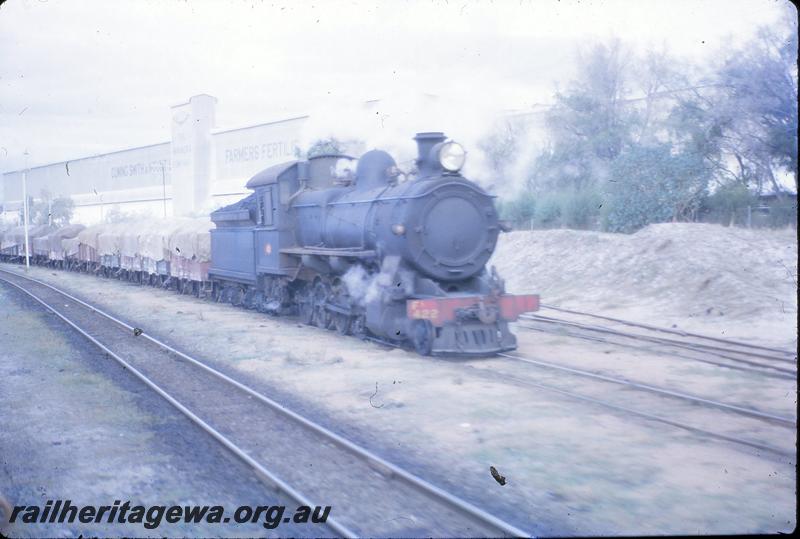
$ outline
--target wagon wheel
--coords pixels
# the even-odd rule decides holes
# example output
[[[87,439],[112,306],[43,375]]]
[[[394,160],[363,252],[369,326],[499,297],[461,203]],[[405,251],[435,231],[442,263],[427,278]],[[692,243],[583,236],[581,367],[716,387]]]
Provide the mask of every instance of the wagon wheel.
[[[241,306],[244,296],[243,290],[239,287],[235,287],[230,293],[230,303],[235,306]]]
[[[338,334],[343,335],[347,335],[350,331],[351,323],[352,321],[350,316],[345,314],[340,313],[336,313],[332,315],[333,323]]]
[[[252,287],[248,287],[248,288],[244,295],[243,303],[245,308],[250,309],[256,309],[259,303],[258,299],[259,293],[256,289]]]
[[[214,302],[218,302],[220,301],[221,291],[220,286],[218,283],[214,282],[213,284],[212,282],[211,300]]]

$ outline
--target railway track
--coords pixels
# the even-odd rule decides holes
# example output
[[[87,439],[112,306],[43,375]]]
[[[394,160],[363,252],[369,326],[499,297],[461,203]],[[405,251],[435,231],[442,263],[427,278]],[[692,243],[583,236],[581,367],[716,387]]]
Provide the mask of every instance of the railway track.
[[[508,360],[525,363],[536,367],[560,372],[646,393],[652,394],[696,407],[709,408],[739,417],[769,424],[771,428],[765,434],[777,433],[782,438],[786,438],[787,428],[790,433],[797,430],[797,422],[795,418],[738,404],[725,402],[668,388],[563,365],[538,359],[524,357],[518,354],[501,353],[497,355]],[[467,368],[488,373],[490,377],[499,378],[520,385],[556,393],[563,396],[655,422],[668,425],[700,436],[737,445],[783,457],[796,458],[793,439],[790,447],[780,447],[734,434],[715,431],[705,426],[698,426],[671,416],[660,415],[613,402],[604,397],[599,397],[550,384],[545,384],[531,378],[521,377],[519,372],[511,373],[495,370],[495,363],[489,368],[480,368],[474,365],[463,365]],[[796,380],[796,372],[792,375],[788,372],[774,375],[779,378]],[[388,342],[375,339],[376,343],[390,348],[397,347]],[[756,430],[750,425],[743,425],[741,430],[750,431]],[[764,348],[754,345],[743,344],[743,347]],[[769,351],[789,353],[778,349],[767,349]],[[675,352],[669,352],[670,357],[675,357]],[[523,315],[526,320],[535,317]],[[553,319],[554,324],[562,321]],[[699,345],[698,350],[707,348]],[[673,341],[665,340],[659,344]]]
[[[770,347],[729,339],[704,335],[672,328],[667,328],[626,320],[596,314],[543,304],[542,308],[570,314],[608,321],[632,327],[658,332],[699,339],[699,340],[728,345],[729,349],[735,347],[752,350],[777,353],[782,356],[793,356],[794,352],[774,347]]]
[[[791,459],[795,458],[794,440],[797,424],[794,418],[735,404],[724,402],[595,372],[570,367],[514,354],[499,354],[504,359],[526,364],[540,369],[601,382],[603,386],[583,386],[577,390],[574,383],[565,384],[563,379],[552,376],[527,376],[525,372],[505,369],[495,363],[479,366],[475,363],[465,366],[485,373],[489,376],[522,386],[551,392],[625,415],[637,417],[656,423],[668,425],[702,437]],[[642,398],[645,393],[674,402],[665,406],[671,410],[665,413],[652,412],[653,400]],[[784,440],[782,447],[763,441],[761,437]],[[705,414],[698,418],[698,408],[714,411],[713,415]],[[608,385],[616,386],[616,391],[608,392]],[[748,438],[741,433],[750,433]]]
[[[501,376],[513,382],[549,391],[659,423],[666,424],[703,436],[787,457],[796,457],[794,447],[779,447],[760,440],[741,436],[739,432],[759,432],[760,427],[752,427],[754,421],[771,425],[764,434],[776,434],[783,439],[788,439],[786,430],[797,431],[797,420],[793,417],[740,404],[721,401],[670,388],[658,386],[609,374],[525,356],[518,353],[498,354],[508,360],[529,365],[541,371],[548,371],[602,383],[627,392],[625,402],[621,404],[609,399],[605,391],[598,397],[596,391],[577,391],[572,387],[566,388],[556,380],[549,384],[542,383],[541,377],[533,378],[521,376],[519,371],[507,372],[493,368],[496,376]],[[538,326],[531,326],[521,323],[519,327],[610,344],[645,349],[674,357],[700,361],[724,367],[792,381],[797,380],[796,359],[790,351],[686,332],[549,306],[542,306],[549,309],[608,321],[633,327],[638,331],[624,331],[568,319],[562,319],[539,315],[523,315],[521,320],[536,322]],[[712,409],[737,418],[746,418],[751,423],[720,433],[718,426],[724,424],[706,420],[706,425],[699,426],[688,421],[676,419],[673,415],[660,415],[649,411],[647,403],[637,407],[631,407],[631,401],[637,402],[630,391],[652,394],[683,404],[684,411],[689,412],[687,407]],[[652,336],[653,331],[682,336],[684,340]],[[710,360],[709,355],[717,357]]]
[[[257,477],[270,487],[284,493],[301,505],[332,505],[332,512],[326,524],[334,534],[347,537],[366,536],[530,536],[525,531],[496,517],[373,453],[173,347],[52,285],[1,269],[0,278],[34,299],[106,353],[249,466]]]
[[[601,381],[680,400],[699,405],[711,407],[735,414],[755,418],[768,422],[794,428],[798,425],[795,419],[777,414],[763,411],[750,407],[719,401],[667,388],[612,376],[606,374],[562,365],[542,360],[525,357],[515,354],[498,354],[505,358],[530,364],[535,366],[559,371],[574,375]]]
[[[625,404],[620,404],[608,399],[607,395],[598,396],[590,391],[579,392],[571,388],[566,388],[557,381],[553,383],[543,383],[540,377],[535,378],[520,376],[519,370],[511,373],[499,369],[494,372],[470,365],[463,365],[470,369],[490,372],[490,376],[521,385],[552,392],[626,415],[631,415],[650,421],[671,426],[704,437],[785,457],[795,458],[796,454],[793,447],[779,447],[754,439],[740,436],[737,431],[737,425],[733,425],[733,433],[720,432],[714,429],[718,424],[700,426],[674,417],[682,413],[691,413],[699,407],[713,410],[760,423],[767,423],[773,430],[766,434],[774,434],[776,429],[783,429],[782,434],[785,439],[785,429],[796,430],[796,420],[791,417],[742,405],[720,401],[664,387],[660,387],[599,372],[595,372],[514,354],[499,354],[504,359],[527,364],[537,368],[561,373],[615,386],[620,389],[652,394],[684,405],[680,412],[672,415],[661,415],[647,411],[651,404],[632,399],[630,391],[625,393]],[[717,339],[726,343],[744,344],[743,348],[750,348],[772,352],[786,352],[749,344]],[[756,433],[760,427],[754,429],[751,425],[745,425],[739,430]],[[634,339],[640,335],[614,331]],[[552,319],[554,323],[565,322],[571,324],[575,322]],[[657,340],[648,342],[652,344],[663,344]],[[654,330],[676,331],[656,327]],[[631,407],[631,401],[642,406]],[[675,352],[669,352],[670,357],[675,357]],[[787,375],[779,378],[795,378]],[[654,326],[641,325],[646,329]],[[639,324],[627,322],[635,327]],[[672,338],[666,342],[672,344]],[[731,365],[721,364],[727,368]],[[606,339],[601,342],[612,342]],[[38,283],[50,287],[46,283]],[[596,328],[605,330],[609,328]]]
[[[591,341],[611,344],[632,348],[643,349],[675,358],[695,361],[731,369],[749,372],[769,377],[793,380],[797,379],[797,360],[795,354],[790,351],[756,345],[664,328],[576,311],[566,310],[549,306],[545,308],[606,320],[635,328],[635,331],[624,331],[610,327],[586,323],[579,320],[558,318],[541,315],[523,315],[519,327],[524,329],[559,334]],[[681,336],[681,339],[660,336],[652,333],[668,333]]]

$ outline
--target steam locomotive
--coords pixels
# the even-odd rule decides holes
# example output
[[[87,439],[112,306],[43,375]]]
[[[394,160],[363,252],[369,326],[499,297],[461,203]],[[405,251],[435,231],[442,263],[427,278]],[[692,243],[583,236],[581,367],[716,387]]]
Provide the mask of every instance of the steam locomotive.
[[[502,278],[485,267],[495,248],[499,233],[504,230],[490,195],[460,174],[466,155],[462,147],[439,132],[417,133],[418,156],[414,173],[404,175],[388,153],[373,149],[358,159],[335,153],[276,165],[253,176],[246,185],[254,193],[211,214],[211,224],[207,219],[65,227],[55,230],[45,225],[29,229],[34,263],[152,285],[278,315],[299,315],[301,322],[398,346],[412,346],[420,355],[488,355],[516,348],[516,340],[508,325],[522,313],[539,309],[538,295],[506,295]],[[24,226],[0,232],[0,261],[23,261]]]
[[[255,192],[240,201],[212,213],[211,263],[207,273],[212,298],[276,314],[298,313],[304,323],[400,346],[411,345],[421,355],[485,355],[514,349],[517,341],[507,325],[524,312],[538,310],[538,295],[506,295],[502,278],[485,267],[495,248],[499,233],[506,229],[500,221],[491,196],[459,173],[467,157],[463,148],[437,131],[416,134],[418,153],[414,178],[406,178],[386,151],[371,150],[357,160],[345,155],[331,154],[279,164],[256,174],[246,185]]]

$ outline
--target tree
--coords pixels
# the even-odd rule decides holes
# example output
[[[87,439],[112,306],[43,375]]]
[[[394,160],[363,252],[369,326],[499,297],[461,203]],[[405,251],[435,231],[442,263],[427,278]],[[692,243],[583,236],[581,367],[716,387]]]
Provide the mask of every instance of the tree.
[[[638,99],[643,106],[636,108],[633,130],[636,144],[649,144],[669,141],[668,120],[670,112],[675,105],[675,96],[691,84],[686,73],[688,68],[670,54],[666,48],[649,49],[631,66],[637,94],[642,96]]]
[[[787,36],[780,36],[773,29],[766,27],[759,29],[757,37],[737,54],[731,55],[720,73],[720,80],[725,89],[729,108],[738,112],[738,118],[733,118],[729,125],[731,133],[745,156],[754,163],[756,173],[764,176],[778,195],[782,190],[776,180],[774,172],[777,166],[793,171],[797,170],[797,124],[798,120],[797,91],[797,22],[793,20]],[[795,187],[797,190],[797,178],[795,174]]]
[[[635,56],[616,38],[603,43],[596,44],[578,56],[578,77],[568,85],[567,91],[556,93],[556,103],[546,119],[551,142],[533,159],[528,171],[527,186],[530,191],[547,198],[537,209],[536,223],[559,223],[565,226],[585,228],[596,225],[603,203],[600,194],[605,188],[615,161],[633,147],[656,144],[667,138],[665,120],[670,103],[663,96],[673,88],[680,86],[684,80],[677,62],[664,49],[646,52],[642,57]]]
[[[562,164],[571,164],[574,168],[574,174],[564,180],[577,190],[593,180],[599,168],[603,168],[618,155],[630,140],[632,115],[630,109],[624,106],[623,100],[630,93],[627,70],[630,62],[630,55],[617,38],[605,43],[597,44],[588,51],[579,55],[578,64],[579,77],[570,84],[567,92],[557,92],[555,106],[547,121],[553,138],[553,148],[549,159]]]
[[[75,203],[70,197],[58,196],[52,200],[50,211],[52,218],[52,224],[56,226],[64,226],[70,224],[74,211]]]
[[[608,187],[606,229],[613,232],[632,232],[650,223],[667,221],[692,220],[693,214],[699,207],[708,186],[708,172],[701,155],[673,152],[669,144],[632,147],[614,161]]]
[[[754,39],[729,54],[702,86],[682,97],[671,118],[673,135],[684,147],[702,155],[713,169],[718,185],[737,183],[760,195],[768,184],[780,197],[782,189],[775,174],[781,169],[792,172],[797,171],[797,33],[796,22],[792,16],[789,24],[784,24],[782,29],[761,28]],[[795,189],[797,189],[797,178],[795,173]]]
[[[742,216],[748,206],[756,206],[758,202],[757,198],[743,183],[731,182],[718,188],[709,196],[704,200],[703,204],[706,210],[716,222],[720,222],[729,226],[735,224],[737,214]]]
[[[35,201],[33,197],[29,197],[29,223],[36,225],[51,224],[55,226],[63,226],[69,224],[74,212],[74,201],[69,197],[61,196],[53,197],[51,193],[45,189],[41,189],[39,201]],[[24,219],[23,211],[21,208],[20,213],[20,220]]]
[[[509,166],[514,163],[520,149],[521,139],[523,135],[524,127],[511,119],[505,118],[495,123],[489,135],[478,143],[478,147],[486,156],[488,165],[494,175],[500,177],[506,173]]]
[[[517,215],[533,212],[533,224],[592,227],[602,205],[608,230],[630,232],[652,222],[694,220],[701,204],[717,213],[733,214],[732,204],[739,205],[753,195],[761,194],[767,186],[782,198],[779,172],[793,172],[797,189],[797,27],[794,12],[787,25],[760,29],[754,39],[729,53],[722,61],[710,66],[684,66],[663,48],[633,55],[616,39],[592,46],[579,57],[576,79],[562,92],[556,92],[556,103],[547,116],[548,143],[534,156],[528,156],[524,196],[535,195],[535,205],[518,201],[508,209]],[[695,73],[705,70],[703,78]]]
[[[530,192],[524,191],[522,193],[508,201],[503,200],[498,202],[498,211],[502,219],[507,220],[520,228],[529,226],[534,216],[536,208],[536,200]]]

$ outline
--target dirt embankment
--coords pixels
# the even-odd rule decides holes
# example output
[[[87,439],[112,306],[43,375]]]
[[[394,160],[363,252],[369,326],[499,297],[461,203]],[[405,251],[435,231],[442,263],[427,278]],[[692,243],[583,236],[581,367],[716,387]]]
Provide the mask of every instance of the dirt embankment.
[[[797,239],[795,230],[751,230],[704,224],[667,223],[648,226],[635,234],[629,235],[570,230],[516,231],[503,235],[491,261],[506,280],[510,292],[539,292],[544,303],[615,314],[653,323],[677,323],[685,328],[726,325],[732,335],[774,337],[781,341],[794,338],[797,309]]]

